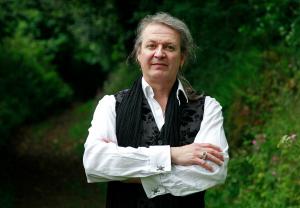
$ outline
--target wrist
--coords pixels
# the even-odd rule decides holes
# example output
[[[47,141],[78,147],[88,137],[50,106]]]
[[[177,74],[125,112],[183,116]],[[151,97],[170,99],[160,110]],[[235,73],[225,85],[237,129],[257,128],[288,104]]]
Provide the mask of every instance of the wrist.
[[[177,155],[178,153],[177,154],[178,150],[178,147],[172,147],[170,148],[171,156],[171,162],[172,164],[176,164]]]

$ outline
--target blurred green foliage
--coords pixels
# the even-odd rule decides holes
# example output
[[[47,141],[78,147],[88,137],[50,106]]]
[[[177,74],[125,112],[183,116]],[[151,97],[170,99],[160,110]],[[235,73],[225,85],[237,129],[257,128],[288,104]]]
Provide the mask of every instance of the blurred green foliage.
[[[226,0],[186,1],[160,0],[150,1],[146,0],[132,1],[109,0],[101,1],[57,0],[53,1],[35,0],[0,0],[0,95],[0,142],[4,142],[15,128],[20,127],[24,122],[41,120],[59,108],[66,109],[68,103],[93,98],[99,89],[109,94],[130,86],[135,78],[141,74],[137,65],[125,63],[127,56],[132,50],[136,26],[139,20],[147,14],[159,11],[165,11],[184,20],[190,28],[198,48],[196,52],[197,60],[188,64],[184,69],[185,76],[197,90],[217,98],[223,106],[225,118],[225,128],[230,146],[231,159],[226,185],[207,191],[207,207],[299,207],[300,199],[298,168],[299,124],[296,119],[300,114],[299,110],[300,56],[300,2],[296,0]],[[68,114],[70,120],[67,126],[51,120],[33,127],[24,133],[34,144],[28,143],[23,152],[31,150],[43,152],[42,146],[49,150],[47,154],[64,155],[58,151],[64,151],[68,154],[81,154],[87,127],[91,119],[90,110],[95,101],[90,101]],[[58,118],[61,122],[66,120]]]
[[[114,63],[123,58],[124,50],[123,45],[119,43],[123,38],[117,38],[121,32],[120,26],[117,22],[117,16],[112,2],[106,1],[95,4],[91,2],[69,1],[58,1],[20,0],[16,1],[0,0],[0,7],[0,77],[1,81],[0,88],[1,95],[0,106],[0,132],[1,136],[0,143],[5,143],[12,130],[26,121],[37,121],[66,106],[72,100],[85,99],[94,97]]]
[[[56,70],[60,77],[74,90],[74,98],[85,100],[95,96],[97,89],[102,86],[104,80],[114,64],[125,57],[124,52],[123,40],[127,35],[120,36],[123,32],[121,26],[118,22],[118,16],[112,1],[97,1],[99,2],[87,1],[83,2],[75,0],[67,1],[55,0],[57,1],[30,0],[0,0],[1,11],[0,18],[0,38],[1,42],[5,42],[5,38],[17,36],[22,37],[27,37],[34,41],[43,41],[45,44],[42,53],[46,56],[50,55],[52,59],[50,63],[56,66]]]
[[[1,96],[0,105],[0,133],[1,135],[0,144],[3,144],[8,137],[11,130],[25,121],[39,120],[38,117],[47,115],[51,112],[56,112],[50,109],[61,106],[71,100],[72,90],[63,82],[49,62],[49,57],[43,54],[44,42],[33,41],[29,38],[15,37],[12,38],[6,38],[5,43],[0,46],[0,92]]]
[[[225,185],[208,192],[207,203],[211,207],[261,207],[265,208],[278,207],[299,207],[300,202],[299,193],[300,187],[297,161],[300,142],[299,138],[300,127],[297,119],[299,115],[299,101],[300,95],[299,91],[300,71],[299,62],[297,58],[300,54],[293,50],[285,49],[279,47],[275,50],[269,51],[262,54],[264,61],[263,71],[258,78],[260,85],[249,85],[245,91],[232,105],[229,113],[232,126],[228,129],[234,132],[235,136],[240,136],[240,139],[231,144],[231,153],[232,157],[229,166],[229,170],[227,182]]]

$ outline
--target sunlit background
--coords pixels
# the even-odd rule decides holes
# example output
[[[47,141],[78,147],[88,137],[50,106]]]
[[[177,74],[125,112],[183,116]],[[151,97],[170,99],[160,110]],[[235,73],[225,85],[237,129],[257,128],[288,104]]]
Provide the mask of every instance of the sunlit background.
[[[105,94],[111,94],[128,87],[140,72],[134,61],[126,61],[133,47],[136,26],[139,20],[147,14],[152,14],[158,11],[165,11],[185,21],[189,27],[198,47],[196,51],[197,59],[185,67],[185,76],[198,91],[216,98],[222,104],[225,120],[225,130],[230,146],[231,159],[226,184],[208,190],[206,194],[206,207],[211,208],[248,208],[273,208],[300,207],[299,143],[300,123],[300,0],[190,0],[186,1],[172,0],[140,1],[100,0],[96,1],[88,0],[0,0],[0,200],[0,207],[10,208],[14,207],[101,208],[105,206],[105,184],[87,184],[82,164],[83,145],[86,139],[93,112],[99,99]]]

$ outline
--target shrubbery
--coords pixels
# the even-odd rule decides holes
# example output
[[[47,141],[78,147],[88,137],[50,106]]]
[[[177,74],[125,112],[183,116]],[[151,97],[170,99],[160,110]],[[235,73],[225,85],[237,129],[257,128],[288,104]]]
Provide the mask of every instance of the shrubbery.
[[[244,91],[248,94],[241,94],[235,101],[230,109],[230,117],[232,125],[229,130],[237,129],[236,136],[240,135],[243,140],[234,142],[231,149],[232,157],[229,166],[229,172],[227,181],[225,185],[208,192],[207,198],[209,207],[260,207],[264,208],[291,207],[298,207],[300,203],[300,187],[298,171],[299,167],[298,162],[298,153],[300,145],[299,137],[300,127],[297,119],[300,115],[300,89],[298,84],[300,81],[300,66],[298,58],[299,54],[295,51],[280,47],[266,52],[261,55],[264,64],[258,78],[260,85],[251,85]]]
[[[63,82],[54,70],[53,66],[49,63],[50,57],[43,53],[43,48],[44,46],[42,42],[33,42],[29,39],[16,37],[12,39],[5,39],[4,43],[0,46],[0,92],[1,96],[0,103],[0,134],[1,136],[0,143],[4,143],[13,128],[28,120],[39,120],[39,117],[47,115],[51,112],[55,112],[57,107],[62,105],[70,100],[72,93],[71,89]]]
[[[119,91],[120,90],[130,88],[137,77],[141,75],[141,71],[135,66],[133,65],[129,65],[126,63],[120,63],[115,69],[115,71],[111,73],[107,80],[105,81],[104,88],[104,92],[109,94],[113,94]]]

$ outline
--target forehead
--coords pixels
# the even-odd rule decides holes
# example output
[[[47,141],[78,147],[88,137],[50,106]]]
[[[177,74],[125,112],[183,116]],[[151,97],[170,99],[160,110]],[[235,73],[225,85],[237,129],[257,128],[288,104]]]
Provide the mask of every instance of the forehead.
[[[142,35],[142,40],[143,42],[148,41],[164,41],[176,43],[180,44],[180,36],[179,32],[166,25],[158,23],[152,23],[154,24],[150,24],[143,30]]]

